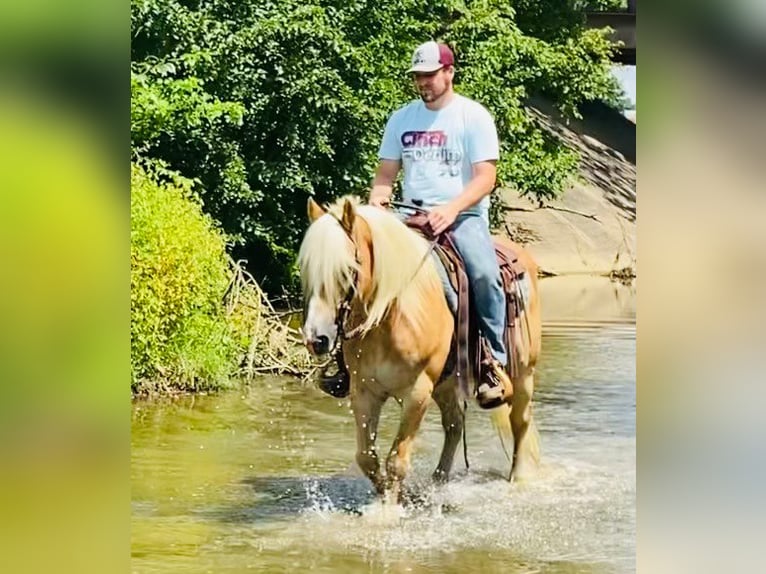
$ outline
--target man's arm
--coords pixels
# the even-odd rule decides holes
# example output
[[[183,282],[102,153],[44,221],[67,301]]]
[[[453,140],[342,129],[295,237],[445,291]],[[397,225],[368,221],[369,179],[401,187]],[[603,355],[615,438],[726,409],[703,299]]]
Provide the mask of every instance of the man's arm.
[[[429,222],[434,233],[438,235],[450,227],[460,213],[477,204],[494,189],[496,180],[496,160],[489,160],[472,163],[472,178],[460,194],[448,203],[431,209],[429,213]]]
[[[372,183],[372,188],[370,193],[369,204],[379,207],[385,206],[390,200],[392,194],[393,184],[397,176],[401,166],[401,161],[397,160],[381,159]]]

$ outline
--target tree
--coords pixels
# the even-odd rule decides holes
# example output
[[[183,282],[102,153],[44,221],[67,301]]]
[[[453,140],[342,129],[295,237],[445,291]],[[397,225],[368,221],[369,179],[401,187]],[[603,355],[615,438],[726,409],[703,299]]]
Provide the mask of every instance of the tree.
[[[540,93],[552,99],[566,115],[577,115],[577,105],[589,99],[614,99],[618,93],[609,72],[610,45],[601,32],[583,29],[581,13],[570,3],[484,0],[260,0],[134,0],[132,7],[132,140],[144,155],[163,159],[185,176],[196,180],[206,209],[235,241],[235,256],[249,258],[251,270],[272,293],[293,282],[295,251],[305,228],[305,203],[310,195],[323,202],[344,193],[365,193],[371,178],[383,125],[390,112],[416,95],[404,71],[413,47],[428,37],[451,43],[458,63],[457,89],[485,104],[495,116],[503,146],[498,172],[502,183],[544,199],[559,194],[576,166],[577,156],[536,125],[523,107],[528,95]]]

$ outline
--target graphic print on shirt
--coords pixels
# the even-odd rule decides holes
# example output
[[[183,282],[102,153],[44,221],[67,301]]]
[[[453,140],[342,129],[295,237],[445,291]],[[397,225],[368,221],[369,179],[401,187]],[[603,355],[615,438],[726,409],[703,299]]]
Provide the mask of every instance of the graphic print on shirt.
[[[462,153],[460,149],[449,147],[447,134],[441,130],[431,130],[429,131],[406,131],[401,135],[402,157],[406,169],[410,170],[415,179],[423,179],[435,175],[439,177],[459,177],[462,158]]]

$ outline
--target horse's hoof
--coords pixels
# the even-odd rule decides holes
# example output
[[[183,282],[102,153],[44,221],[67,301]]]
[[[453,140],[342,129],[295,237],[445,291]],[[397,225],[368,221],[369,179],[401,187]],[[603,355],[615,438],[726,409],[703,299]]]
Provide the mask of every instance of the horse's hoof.
[[[432,474],[432,481],[438,484],[443,484],[449,481],[449,477],[448,473],[442,470],[438,469]]]
[[[517,485],[524,485],[530,483],[534,477],[537,470],[535,467],[536,465],[530,463],[522,464],[517,463],[512,470],[509,479],[510,482]]]

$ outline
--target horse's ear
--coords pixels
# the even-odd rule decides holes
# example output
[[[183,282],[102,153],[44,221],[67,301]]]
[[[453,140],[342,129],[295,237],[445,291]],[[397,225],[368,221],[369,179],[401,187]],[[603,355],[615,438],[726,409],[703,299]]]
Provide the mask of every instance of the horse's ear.
[[[354,221],[356,216],[353,203],[349,200],[345,200],[343,208],[343,216],[342,214],[341,224],[347,233],[351,233],[353,229]]]
[[[326,213],[324,209],[316,202],[314,201],[312,197],[308,197],[307,212],[310,222],[313,222],[320,217]]]

